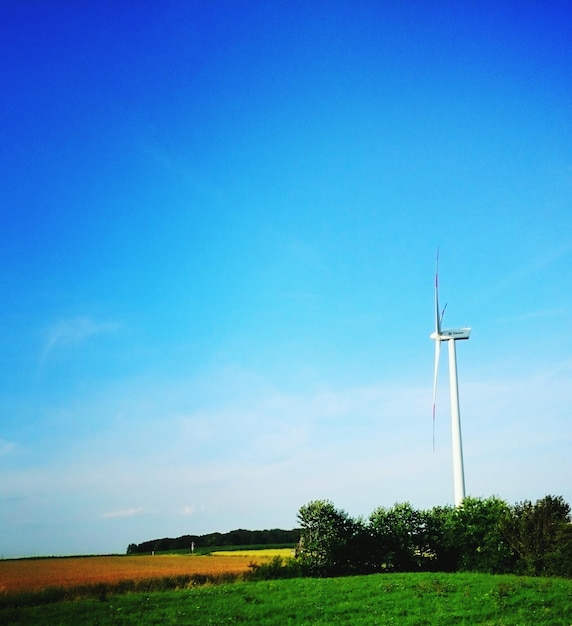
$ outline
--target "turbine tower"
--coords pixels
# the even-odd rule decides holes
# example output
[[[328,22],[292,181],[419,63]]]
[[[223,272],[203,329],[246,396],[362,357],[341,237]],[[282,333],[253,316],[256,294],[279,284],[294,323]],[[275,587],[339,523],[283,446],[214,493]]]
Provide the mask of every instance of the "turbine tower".
[[[456,355],[456,341],[469,339],[471,328],[442,329],[442,321],[446,306],[440,312],[438,297],[438,264],[439,250],[437,254],[435,281],[435,330],[429,337],[435,341],[435,359],[433,397],[433,447],[434,445],[434,437],[436,402],[437,382],[441,342],[448,342],[451,419],[452,439],[454,487],[455,506],[460,506],[465,497],[465,486],[460,415]]]

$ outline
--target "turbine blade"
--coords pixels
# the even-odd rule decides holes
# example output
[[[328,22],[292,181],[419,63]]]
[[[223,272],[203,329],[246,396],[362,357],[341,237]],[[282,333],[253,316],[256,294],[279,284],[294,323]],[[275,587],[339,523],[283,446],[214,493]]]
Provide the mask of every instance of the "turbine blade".
[[[437,248],[436,260],[435,283],[435,332],[439,335],[441,332],[441,322],[442,316],[439,309],[438,290],[438,272],[439,252],[439,248]]]
[[[434,373],[433,396],[432,418],[433,426],[433,452],[435,449],[435,427],[436,405],[437,386],[440,351],[440,347],[441,341],[437,338],[435,341],[435,360]]]

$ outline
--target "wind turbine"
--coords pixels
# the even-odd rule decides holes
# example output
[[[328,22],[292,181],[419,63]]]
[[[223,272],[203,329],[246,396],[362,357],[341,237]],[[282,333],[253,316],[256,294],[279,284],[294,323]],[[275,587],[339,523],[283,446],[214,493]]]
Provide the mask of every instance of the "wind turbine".
[[[456,341],[469,339],[471,328],[442,329],[442,321],[446,306],[440,312],[438,297],[438,269],[439,251],[437,250],[435,281],[435,330],[429,337],[435,341],[435,359],[433,397],[433,447],[434,445],[434,433],[436,404],[437,382],[441,342],[448,341],[450,395],[452,440],[454,486],[455,506],[460,506],[465,497],[465,487],[459,401],[456,355]]]

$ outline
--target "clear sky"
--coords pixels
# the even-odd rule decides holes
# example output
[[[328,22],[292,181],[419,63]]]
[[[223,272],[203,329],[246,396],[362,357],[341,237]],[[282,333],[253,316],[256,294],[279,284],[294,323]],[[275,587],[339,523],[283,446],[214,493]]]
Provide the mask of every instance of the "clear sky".
[[[355,517],[404,500],[421,509],[454,502],[446,350],[439,383],[435,452],[432,447],[433,299],[435,252],[440,247],[440,298],[448,304],[444,325],[473,327],[471,339],[457,348],[467,493],[473,496],[497,495],[511,502],[559,494],[572,504],[572,7],[568,2],[184,1],[122,2],[4,1],[0,9],[0,227],[0,552],[5,556],[124,552],[129,543],[167,536],[295,526],[299,506],[326,497]]]

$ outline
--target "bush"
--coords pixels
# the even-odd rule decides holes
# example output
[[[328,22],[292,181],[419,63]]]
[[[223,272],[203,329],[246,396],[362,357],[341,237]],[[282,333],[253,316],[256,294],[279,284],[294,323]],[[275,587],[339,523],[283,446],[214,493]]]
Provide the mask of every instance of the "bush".
[[[250,581],[282,579],[300,577],[302,574],[300,563],[294,559],[288,559],[285,561],[279,556],[275,556],[271,561],[264,563],[251,563],[249,566],[249,572],[245,574],[245,579]]]

